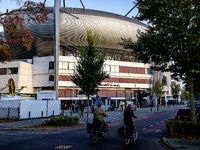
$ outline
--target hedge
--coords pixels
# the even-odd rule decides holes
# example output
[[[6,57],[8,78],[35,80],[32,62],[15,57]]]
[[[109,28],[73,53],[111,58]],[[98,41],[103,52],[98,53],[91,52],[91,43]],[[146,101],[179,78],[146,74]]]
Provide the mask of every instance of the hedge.
[[[168,134],[169,137],[176,138],[180,138],[193,139],[200,140],[200,122],[195,122],[184,120],[180,120],[170,119],[165,121],[166,123],[167,130]]]
[[[79,118],[77,117],[63,116],[65,117],[59,116],[54,116],[49,120],[45,121],[41,124],[50,126],[54,125],[52,126],[70,126],[78,123],[79,122]]]

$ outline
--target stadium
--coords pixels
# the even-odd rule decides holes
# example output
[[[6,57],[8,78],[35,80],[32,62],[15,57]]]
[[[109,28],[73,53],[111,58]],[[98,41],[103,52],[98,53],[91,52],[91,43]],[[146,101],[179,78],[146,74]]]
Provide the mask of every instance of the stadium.
[[[99,88],[97,95],[91,96],[91,101],[89,105],[95,104],[95,97],[99,97],[102,101],[104,105],[109,106],[112,104],[119,108],[123,100],[134,101],[136,104],[135,97],[136,93],[142,95],[148,95],[151,84],[152,77],[150,74],[150,64],[144,64],[133,56],[130,50],[124,49],[119,43],[121,42],[121,38],[131,38],[133,42],[137,40],[137,30],[144,31],[148,28],[146,25],[131,18],[111,13],[95,10],[76,8],[66,8],[64,7],[60,9],[60,46],[59,65],[58,100],[62,100],[62,106],[68,108],[74,103],[86,100],[86,96],[82,93],[80,88],[75,85],[70,81],[70,77],[73,73],[74,66],[76,63],[76,59],[79,55],[79,49],[83,46],[87,46],[87,30],[90,29],[93,33],[97,35],[97,48],[100,52],[103,49],[107,50],[108,54],[104,69],[110,74],[110,78],[103,81]],[[10,47],[14,52],[15,61],[0,64],[0,88],[2,88],[6,85],[8,80],[12,77],[15,82],[16,89],[20,89],[21,86],[27,86],[19,93],[28,94],[36,94],[38,90],[54,90],[54,17],[53,8],[49,7],[49,20],[39,26],[36,22],[31,22],[25,25],[32,30],[30,30],[34,38],[32,50],[28,51],[19,43],[14,47]],[[165,80],[170,82],[170,75],[168,74]],[[167,92],[170,88],[170,84],[166,84]],[[9,93],[7,88],[2,93]],[[5,34],[7,41],[10,37],[6,34]],[[149,96],[144,99],[149,102]],[[162,74],[156,73],[157,78]],[[137,105],[143,105],[142,101]]]

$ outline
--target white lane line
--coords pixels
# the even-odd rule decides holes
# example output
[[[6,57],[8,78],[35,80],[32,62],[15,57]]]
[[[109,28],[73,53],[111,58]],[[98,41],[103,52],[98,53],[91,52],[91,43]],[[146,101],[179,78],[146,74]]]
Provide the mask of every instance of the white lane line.
[[[143,130],[147,129],[145,128],[141,129]]]
[[[163,122],[165,121],[160,121]]]
[[[150,127],[154,126],[152,125],[148,126]]]
[[[155,124],[160,124],[158,122]]]

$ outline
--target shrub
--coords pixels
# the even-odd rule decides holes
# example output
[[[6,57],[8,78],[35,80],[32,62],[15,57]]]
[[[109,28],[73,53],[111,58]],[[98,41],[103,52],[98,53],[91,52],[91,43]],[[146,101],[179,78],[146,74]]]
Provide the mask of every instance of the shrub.
[[[42,122],[42,125],[55,126],[70,126],[74,124],[77,124],[79,122],[79,118],[77,117],[63,116],[65,117],[59,116],[53,116],[51,119],[46,121]]]
[[[165,121],[166,123],[167,131],[169,136],[173,138],[180,138],[193,139],[200,140],[200,122],[195,122],[184,120],[168,119],[170,120]]]

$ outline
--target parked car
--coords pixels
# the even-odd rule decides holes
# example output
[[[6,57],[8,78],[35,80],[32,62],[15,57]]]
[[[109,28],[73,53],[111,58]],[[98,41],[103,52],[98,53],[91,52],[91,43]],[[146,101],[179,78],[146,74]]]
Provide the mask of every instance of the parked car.
[[[190,120],[191,118],[190,109],[178,109],[174,117],[174,119],[183,119]]]
[[[188,109],[178,109],[174,117],[174,119],[189,120],[191,119],[190,109],[186,108]],[[199,115],[200,108],[196,108],[195,110],[195,114],[196,114],[198,120],[200,118]]]

